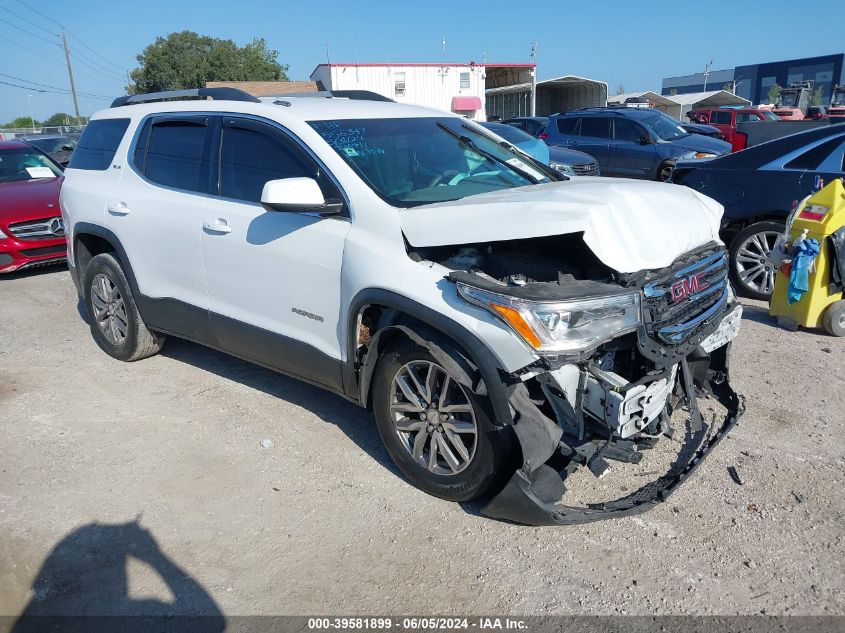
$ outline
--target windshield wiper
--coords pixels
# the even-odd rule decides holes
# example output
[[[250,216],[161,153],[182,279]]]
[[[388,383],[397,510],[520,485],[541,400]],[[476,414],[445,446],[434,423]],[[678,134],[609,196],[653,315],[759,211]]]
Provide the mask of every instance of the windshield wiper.
[[[533,182],[537,183],[541,181],[526,171],[515,166],[509,163],[505,160],[479,147],[470,137],[461,134],[451,129],[438,121],[436,125],[458,140],[469,148],[476,152],[480,155],[511,170],[516,172]]]

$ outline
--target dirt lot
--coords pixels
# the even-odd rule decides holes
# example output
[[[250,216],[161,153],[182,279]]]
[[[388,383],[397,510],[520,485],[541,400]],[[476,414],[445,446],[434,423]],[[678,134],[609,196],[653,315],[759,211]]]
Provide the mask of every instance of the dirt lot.
[[[777,329],[762,304],[750,303],[733,358],[735,388],[747,396],[748,415],[669,502],[639,517],[568,528],[527,528],[480,517],[477,506],[464,507],[426,496],[402,480],[384,452],[369,414],[338,397],[196,345],[170,339],[160,356],[133,364],[116,362],[97,349],[77,308],[76,294],[66,269],[54,269],[0,279],[0,614],[53,611],[98,613],[170,611],[227,614],[614,614],[845,614],[845,339]],[[744,484],[732,482],[726,467],[735,466]]]

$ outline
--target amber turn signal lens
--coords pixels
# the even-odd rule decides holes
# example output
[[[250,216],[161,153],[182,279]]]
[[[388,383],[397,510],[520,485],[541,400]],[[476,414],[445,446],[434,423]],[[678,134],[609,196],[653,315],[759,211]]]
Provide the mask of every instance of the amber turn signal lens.
[[[541,341],[525,321],[519,312],[515,309],[495,304],[490,305],[498,313],[531,345],[536,349],[540,349]]]

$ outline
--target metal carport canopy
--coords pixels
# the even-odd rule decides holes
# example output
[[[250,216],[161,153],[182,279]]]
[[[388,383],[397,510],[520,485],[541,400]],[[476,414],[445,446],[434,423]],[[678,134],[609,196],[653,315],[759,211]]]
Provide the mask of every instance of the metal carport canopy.
[[[673,95],[666,97],[672,100],[680,106],[680,112],[678,118],[682,117],[691,110],[697,108],[711,107],[716,108],[729,105],[744,106],[750,106],[751,102],[747,99],[738,96],[726,90],[713,91]]]
[[[607,102],[607,84],[604,82],[574,75],[567,75],[556,78],[544,80],[537,82],[537,115],[548,115],[588,107],[605,106]]]

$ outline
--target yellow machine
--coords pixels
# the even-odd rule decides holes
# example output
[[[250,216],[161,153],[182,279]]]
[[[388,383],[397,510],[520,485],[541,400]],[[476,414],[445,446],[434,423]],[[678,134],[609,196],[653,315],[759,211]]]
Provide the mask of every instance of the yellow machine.
[[[815,271],[809,274],[809,290],[796,302],[789,305],[788,298],[791,264],[783,264],[776,274],[775,285],[770,304],[770,315],[778,317],[779,322],[787,326],[800,326],[812,328],[823,327],[831,334],[845,337],[845,302],[842,291],[830,292],[830,287],[834,262],[834,250],[827,238],[845,225],[845,188],[841,179],[836,179],[803,202],[796,211],[787,238],[790,247],[802,235],[817,240],[821,249],[815,260]]]

